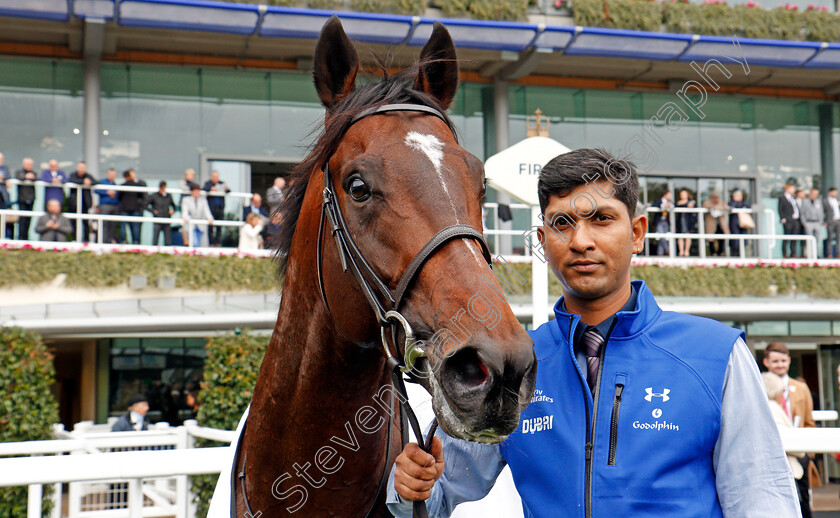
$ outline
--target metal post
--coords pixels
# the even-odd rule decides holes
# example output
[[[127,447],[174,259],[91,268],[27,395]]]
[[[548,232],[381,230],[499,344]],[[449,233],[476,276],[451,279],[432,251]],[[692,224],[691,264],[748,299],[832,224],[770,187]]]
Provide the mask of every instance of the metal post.
[[[99,155],[101,130],[100,125],[101,69],[101,57],[104,38],[105,24],[104,20],[86,17],[84,25],[83,80],[84,92],[83,134],[84,158],[88,168],[88,173],[99,179]]]
[[[509,90],[507,81],[496,77],[493,82],[493,109],[495,140],[495,153],[499,153],[510,146],[509,129],[509,101],[508,94]],[[498,251],[503,255],[510,255],[512,252],[512,236],[509,234],[498,235],[499,245]],[[497,202],[503,204],[511,204],[511,199],[507,193],[498,192],[497,197]],[[505,222],[499,221],[497,228],[501,230],[512,230],[512,221]]]
[[[137,478],[128,480],[128,498],[129,518],[142,518],[143,514],[143,508],[144,502],[142,486],[142,480]]]
[[[43,497],[42,486],[39,484],[33,484],[28,486],[27,518],[41,518],[42,514],[42,495]]]
[[[699,235],[702,235],[706,233],[705,226],[705,221],[704,212],[698,212]],[[699,255],[701,259],[706,259],[706,252],[705,248],[706,244],[706,239],[701,237],[699,240],[698,247]]]
[[[548,320],[548,311],[549,307],[548,296],[548,267],[547,262],[532,254],[532,306],[533,310],[532,317],[532,323],[534,330]],[[531,206],[531,222],[532,228],[541,226],[541,211],[539,206]],[[530,232],[530,239],[537,241],[538,237],[536,232]],[[542,246],[537,242],[532,242],[532,247],[537,247]]]
[[[82,199],[83,193],[81,184],[75,184],[70,188],[75,188],[76,192],[76,214],[82,214]],[[83,220],[79,217],[76,221],[76,237],[77,241],[82,242],[87,241],[86,236],[82,236],[82,226]]]

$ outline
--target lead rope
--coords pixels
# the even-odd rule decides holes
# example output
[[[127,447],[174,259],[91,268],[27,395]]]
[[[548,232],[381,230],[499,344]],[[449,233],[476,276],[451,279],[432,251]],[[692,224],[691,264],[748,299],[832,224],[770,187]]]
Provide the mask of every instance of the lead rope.
[[[431,445],[437,426],[437,421],[433,418],[428,435],[424,438],[419,422],[411,406],[407,403],[408,399],[402,375],[401,365],[396,357],[391,356],[387,360],[387,364],[391,371],[393,383],[395,388],[401,397],[401,402],[400,406],[403,416],[406,417],[416,438],[418,444],[423,451],[430,453]],[[413,506],[413,518],[429,518],[425,501],[414,501]],[[407,443],[407,430],[403,423],[402,443],[404,448]],[[403,399],[406,403],[402,404]]]

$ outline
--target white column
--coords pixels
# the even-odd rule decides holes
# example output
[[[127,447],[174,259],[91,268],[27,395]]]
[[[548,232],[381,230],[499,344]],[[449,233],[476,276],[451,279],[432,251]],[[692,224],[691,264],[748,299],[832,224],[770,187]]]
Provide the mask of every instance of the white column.
[[[532,324],[534,329],[548,320],[549,303],[548,284],[548,264],[537,255],[532,254],[532,305],[533,309]],[[531,206],[531,228],[541,226],[541,212],[539,206]],[[533,231],[530,235],[530,239],[537,241],[537,233]],[[532,249],[539,249],[541,245],[537,242],[532,242]]]
[[[510,146],[509,131],[509,112],[508,85],[507,81],[496,77],[493,82],[494,92],[494,109],[495,153],[499,153]],[[512,252],[512,237],[509,235],[499,235],[497,237],[499,244],[499,252],[503,255],[510,255]],[[511,204],[511,197],[505,193],[497,192],[497,202],[503,204]],[[512,230],[512,221],[505,222],[499,221],[498,229],[503,230]]]

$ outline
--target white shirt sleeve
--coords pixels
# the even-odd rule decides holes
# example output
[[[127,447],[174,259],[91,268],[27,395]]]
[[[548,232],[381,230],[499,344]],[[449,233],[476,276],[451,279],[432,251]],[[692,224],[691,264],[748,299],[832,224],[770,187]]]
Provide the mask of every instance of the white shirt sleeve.
[[[764,385],[759,373],[755,359],[744,341],[740,337],[734,345],[726,370],[722,397],[720,433],[713,454],[713,464],[716,475],[716,488],[724,517],[730,518],[793,518],[801,516],[798,498],[792,475],[777,428],[770,412]]]

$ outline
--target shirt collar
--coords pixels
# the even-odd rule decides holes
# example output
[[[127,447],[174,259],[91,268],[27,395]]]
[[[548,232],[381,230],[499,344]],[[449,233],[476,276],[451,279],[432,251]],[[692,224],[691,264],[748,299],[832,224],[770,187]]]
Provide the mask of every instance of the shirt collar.
[[[576,326],[574,340],[576,350],[580,338],[587,329],[594,328],[604,337],[605,341],[608,340],[611,329],[616,318],[616,314],[613,314],[597,325],[592,325],[584,324]],[[631,292],[630,296],[624,305],[616,312],[635,311],[638,295],[636,286],[631,283]],[[568,312],[565,306],[565,301],[563,301],[561,308],[564,312]]]

